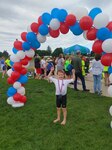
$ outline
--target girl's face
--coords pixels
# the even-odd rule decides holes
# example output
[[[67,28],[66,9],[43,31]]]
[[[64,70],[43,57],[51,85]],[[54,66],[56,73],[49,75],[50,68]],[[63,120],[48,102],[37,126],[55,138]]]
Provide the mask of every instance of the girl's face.
[[[64,73],[60,72],[58,72],[57,76],[58,74],[58,79],[63,80],[64,78]]]

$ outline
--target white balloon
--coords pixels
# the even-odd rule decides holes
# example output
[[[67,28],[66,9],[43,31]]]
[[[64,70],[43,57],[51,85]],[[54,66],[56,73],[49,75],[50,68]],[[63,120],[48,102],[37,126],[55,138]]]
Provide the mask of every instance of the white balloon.
[[[107,14],[101,13],[99,14],[95,17],[95,18],[93,23],[96,28],[99,29],[103,27],[107,26],[107,25],[109,21],[109,16]]]
[[[16,54],[19,59],[24,59],[25,57],[25,52],[23,51],[18,51],[17,54]]]
[[[44,43],[46,40],[46,36],[42,36],[39,32],[39,34],[37,34],[37,39],[40,43]]]
[[[14,108],[20,107],[24,106],[24,103],[18,102],[14,101],[16,102],[11,106]]]
[[[74,11],[73,12],[76,17],[77,20],[80,20],[82,17],[87,16],[88,16],[88,12],[87,8],[83,7],[78,7],[74,8]]]
[[[104,52],[108,53],[112,53],[112,39],[109,39],[105,40],[102,44],[102,48]]]
[[[22,94],[20,95],[25,95],[25,88],[23,87],[19,87],[21,88],[17,89],[17,93]]]
[[[111,84],[112,82],[112,72],[109,76],[109,80]]]
[[[27,32],[32,32],[30,25],[27,27]]]
[[[111,84],[108,88],[108,93],[112,98],[112,86]]]
[[[15,102],[13,98],[14,97],[8,97],[7,102],[9,105],[13,105]]]
[[[26,56],[31,57],[31,58],[34,57],[35,53],[34,50],[30,49],[31,50],[25,51]]]
[[[7,72],[7,75],[10,77],[13,71],[11,70],[13,69],[9,69]]]
[[[111,120],[110,126],[112,129],[112,122]]]
[[[10,60],[13,62],[19,62],[20,60],[17,56],[16,54],[12,54],[10,57]]]
[[[112,116],[112,105],[109,110],[110,115]]]
[[[21,87],[21,83],[17,81],[17,82],[14,83],[13,86],[15,89],[19,89]]]
[[[49,25],[52,30],[56,30],[59,29],[60,25],[60,23],[58,19],[53,19],[51,20]]]

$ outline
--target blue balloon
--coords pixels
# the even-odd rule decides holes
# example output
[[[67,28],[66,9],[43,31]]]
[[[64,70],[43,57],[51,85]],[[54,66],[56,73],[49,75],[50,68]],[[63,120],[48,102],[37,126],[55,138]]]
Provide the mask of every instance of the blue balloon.
[[[13,66],[14,64],[15,63],[10,60],[10,65]]]
[[[35,42],[31,43],[31,47],[37,49],[40,47],[40,43],[36,40]]]
[[[96,35],[99,40],[105,40],[109,38],[110,38],[111,33],[109,29],[105,27],[104,27],[102,28],[101,28],[98,30]]]
[[[59,9],[58,8],[54,8],[53,10],[52,8],[51,14],[52,18],[58,18],[59,14]]]
[[[17,91],[14,87],[10,87],[7,92],[7,94],[9,97],[12,96],[17,93]]]
[[[74,24],[76,25],[70,26],[70,30],[72,31],[74,35],[79,35],[83,33],[83,31],[80,27],[79,23],[77,22]]]
[[[19,51],[13,47],[12,52],[13,50],[14,55],[15,54]]]
[[[25,75],[21,75],[19,79],[18,80],[19,82],[23,84],[27,83],[28,79],[29,78]]]
[[[43,24],[41,25],[40,26],[38,30],[40,34],[44,36],[48,34],[49,33],[49,29],[48,26],[47,26]]]
[[[28,42],[32,42],[36,40],[36,34],[33,32],[28,32],[26,36],[26,38]]]
[[[58,13],[58,19],[60,22],[64,22],[66,18],[66,17],[68,14],[66,10],[64,9],[60,9]]]
[[[22,48],[25,50],[29,50],[31,47],[29,43],[28,42],[24,42],[22,45]]]
[[[41,19],[42,17],[42,21],[45,25],[49,25],[49,24],[52,18],[50,14],[46,12],[47,13],[43,13]]]
[[[70,63],[67,67],[68,72],[69,71],[72,71],[73,67],[72,63],[71,65]]]
[[[108,73],[111,74],[112,73],[112,69],[111,65],[108,69]]]
[[[103,11],[101,9],[96,7],[97,8],[93,8],[89,13],[89,15],[94,21],[94,19],[96,16],[97,15]]]

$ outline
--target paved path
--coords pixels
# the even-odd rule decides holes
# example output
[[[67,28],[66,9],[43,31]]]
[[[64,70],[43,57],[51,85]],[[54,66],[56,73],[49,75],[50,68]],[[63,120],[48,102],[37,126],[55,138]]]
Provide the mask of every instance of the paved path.
[[[86,84],[87,89],[90,89],[90,92],[93,93],[93,78],[92,74],[88,74],[85,78]],[[110,97],[107,91],[108,88],[109,87],[104,85],[104,81],[102,79],[102,95],[109,97]],[[78,86],[77,86],[79,90],[82,90],[82,84],[80,83],[78,83]],[[73,88],[73,85],[70,85],[71,88]]]

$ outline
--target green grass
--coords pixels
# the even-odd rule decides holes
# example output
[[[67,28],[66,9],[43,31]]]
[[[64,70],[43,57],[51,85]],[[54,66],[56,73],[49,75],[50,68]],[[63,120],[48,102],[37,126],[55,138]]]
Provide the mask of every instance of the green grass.
[[[26,86],[26,88],[28,100],[24,107],[18,108],[13,108],[6,103],[7,98],[6,93],[8,86],[5,79],[4,80],[0,79],[0,150],[112,150],[112,130],[110,127],[110,122],[112,119],[108,111],[112,103],[112,99],[107,97],[99,96],[90,93],[80,92],[74,92],[73,89],[68,89],[68,115],[67,122],[66,126],[62,126],[59,124],[52,124],[53,121],[56,117],[56,113],[54,89],[54,85],[49,83],[46,81],[41,81],[30,79]]]

